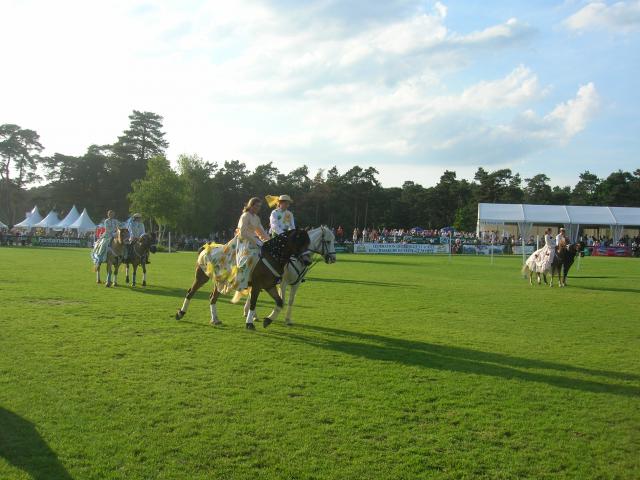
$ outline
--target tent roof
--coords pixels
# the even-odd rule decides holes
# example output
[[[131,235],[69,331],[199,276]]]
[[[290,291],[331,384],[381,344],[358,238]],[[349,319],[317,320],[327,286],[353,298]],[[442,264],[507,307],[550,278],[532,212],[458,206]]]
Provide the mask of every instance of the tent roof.
[[[43,218],[40,214],[37,205],[29,212],[28,212],[24,220],[17,224],[13,227],[24,228],[32,228],[36,224],[43,220]]]
[[[63,220],[61,220],[56,226],[55,224],[55,228],[67,228],[73,223],[77,220],[80,215],[74,204],[71,210],[70,210]]]
[[[86,207],[80,215],[68,228],[76,229],[81,232],[95,231],[96,227],[95,223],[91,220],[87,212]]]
[[[57,212],[51,210],[44,219],[34,225],[34,227],[45,228],[52,228],[60,222],[60,218],[58,216]]]
[[[8,226],[1,221],[0,222],[0,228],[3,229],[8,229]]]
[[[523,204],[500,204],[478,203],[478,223],[483,224],[522,223],[522,222],[547,225],[554,224],[606,225],[633,226],[640,226],[640,208],[628,207],[582,206],[541,205]]]

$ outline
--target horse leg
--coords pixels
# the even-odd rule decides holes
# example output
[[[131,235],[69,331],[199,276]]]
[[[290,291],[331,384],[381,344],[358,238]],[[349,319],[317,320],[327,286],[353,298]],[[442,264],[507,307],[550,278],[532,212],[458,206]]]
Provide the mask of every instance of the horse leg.
[[[129,272],[129,268],[130,264],[128,263],[129,262],[125,263],[125,283],[128,284],[130,283]],[[135,286],[135,279],[134,281],[132,286]]]
[[[255,312],[258,297],[260,292],[260,288],[254,284],[251,290],[249,309],[246,319],[246,329],[251,330],[255,330],[254,320],[256,316],[256,310]]]
[[[284,305],[283,301],[278,292],[277,286],[274,286],[266,290],[276,303],[274,310],[269,315],[263,319],[263,327],[265,328],[269,326],[274,320],[276,320]]]
[[[119,259],[116,259],[115,266],[114,266],[113,285],[115,287],[117,287],[117,277],[120,264],[120,263]]]
[[[210,278],[203,272],[201,268],[197,266],[196,269],[194,282],[187,292],[182,306],[175,315],[175,319],[179,320],[184,317],[187,311],[190,301],[193,296]]]
[[[292,319],[291,321],[292,308],[296,294],[300,284],[292,285],[291,288],[287,304],[287,309],[285,319],[285,324],[291,326],[289,325],[293,325]],[[285,298],[283,293],[283,302],[285,302]]]
[[[107,273],[107,279],[106,277],[105,287],[111,287],[112,275],[112,266],[110,261],[108,259],[107,261],[107,265],[106,269]]]
[[[218,317],[217,312],[217,307],[216,303],[220,293],[217,289],[217,285],[214,284],[214,287],[210,295],[210,307],[211,317],[210,324],[215,326],[216,325],[221,325],[222,323]]]
[[[132,286],[135,287],[136,285],[136,281],[137,271],[138,265],[135,260],[134,260],[132,264],[133,271],[132,276]],[[129,267],[129,266],[127,263],[127,272]]]
[[[96,268],[96,283],[99,284],[101,283],[100,272],[100,268],[101,264],[99,263]]]
[[[248,295],[244,306],[244,316],[245,318],[248,314],[250,310],[251,296],[252,295]]]
[[[142,286],[146,286],[147,285],[146,280],[146,268],[147,258],[146,256],[141,258],[141,265],[143,273],[143,279]],[[135,275],[135,270],[134,273]]]

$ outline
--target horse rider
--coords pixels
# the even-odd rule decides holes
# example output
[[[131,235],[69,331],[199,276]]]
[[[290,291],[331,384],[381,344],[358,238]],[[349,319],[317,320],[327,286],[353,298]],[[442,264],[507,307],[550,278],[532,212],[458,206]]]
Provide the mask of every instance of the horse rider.
[[[129,258],[133,255],[133,247],[139,240],[141,236],[145,234],[145,227],[142,221],[142,215],[139,213],[134,213],[127,223],[127,227],[129,232],[129,236],[126,243],[125,256],[125,260]],[[148,258],[146,263],[149,263]]]
[[[269,232],[272,237],[284,233],[285,231],[295,229],[295,223],[293,214],[289,209],[289,207],[293,202],[290,196],[286,195],[280,195],[277,200],[277,207],[271,212],[270,219],[270,227]]]
[[[104,231],[96,243],[93,250],[92,255],[95,264],[98,265],[106,260],[107,249],[110,244],[112,239],[116,237],[118,227],[120,226],[120,222],[115,217],[115,212],[112,210],[107,210],[107,218],[103,221]]]

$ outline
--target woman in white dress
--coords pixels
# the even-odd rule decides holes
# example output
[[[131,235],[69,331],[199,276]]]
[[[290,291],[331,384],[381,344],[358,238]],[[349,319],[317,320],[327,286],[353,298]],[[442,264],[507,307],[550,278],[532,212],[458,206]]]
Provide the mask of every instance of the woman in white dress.
[[[544,238],[545,243],[543,247],[537,250],[526,260],[526,265],[532,273],[533,272],[543,273],[551,270],[551,266],[555,255],[555,241],[551,233],[551,228],[546,228]]]
[[[110,244],[112,239],[116,237],[118,227],[120,226],[120,222],[115,217],[115,213],[112,209],[107,212],[107,217],[103,222],[105,230],[102,234],[100,238],[96,243],[92,252],[92,258],[96,266],[106,261],[107,249]]]

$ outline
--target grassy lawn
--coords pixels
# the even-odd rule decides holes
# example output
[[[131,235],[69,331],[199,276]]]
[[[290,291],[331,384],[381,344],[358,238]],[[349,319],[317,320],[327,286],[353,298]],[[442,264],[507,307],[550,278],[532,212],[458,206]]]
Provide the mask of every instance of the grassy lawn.
[[[209,327],[207,291],[200,291],[181,323],[172,318],[192,280],[195,253],[157,254],[151,260],[148,287],[106,289],[95,284],[87,249],[0,248],[0,479],[201,479],[224,478],[449,479],[640,478],[640,263],[637,259],[583,258],[565,288],[532,287],[520,277],[520,258],[456,257],[340,255],[336,265],[317,265],[299,291],[292,328],[278,322],[250,333],[243,329],[242,306],[218,302],[223,327]],[[258,305],[259,315],[267,315],[273,303],[264,293]]]

